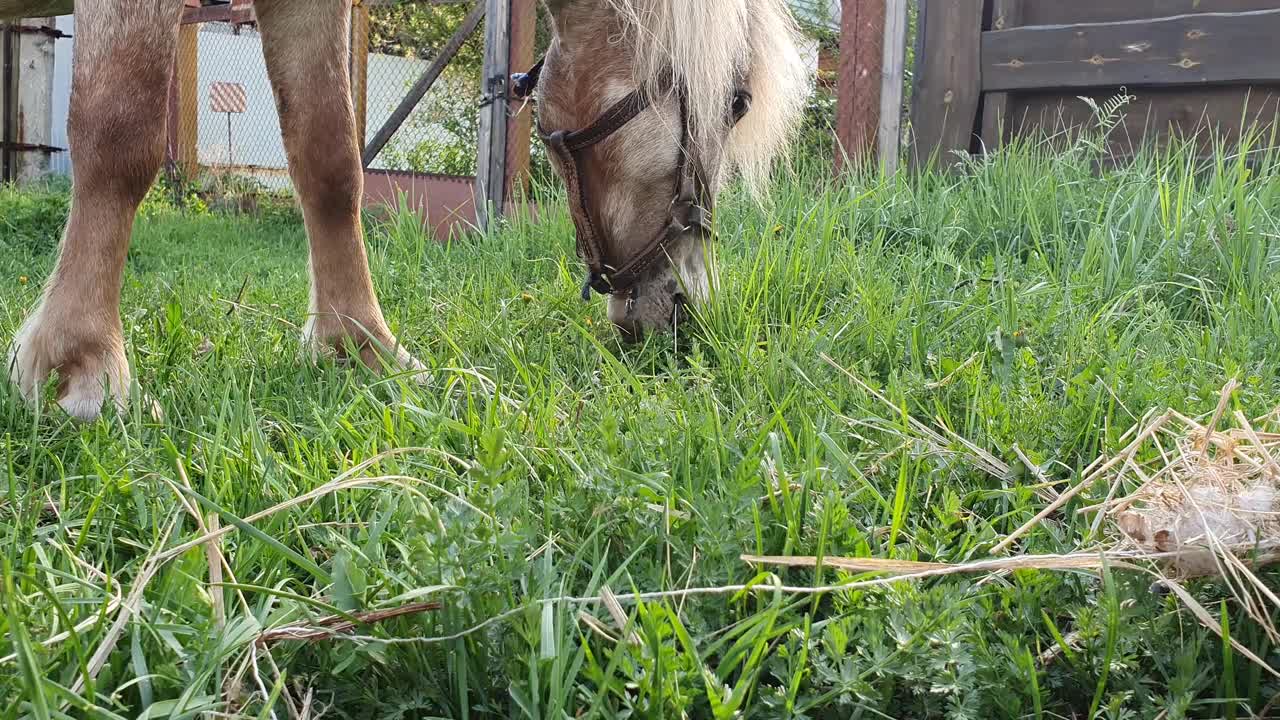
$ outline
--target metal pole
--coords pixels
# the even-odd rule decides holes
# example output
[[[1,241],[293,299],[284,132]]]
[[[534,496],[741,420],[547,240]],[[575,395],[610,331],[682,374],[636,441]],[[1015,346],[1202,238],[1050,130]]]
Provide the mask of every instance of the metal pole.
[[[15,103],[14,92],[14,84],[15,74],[13,64],[13,30],[7,23],[3,28],[3,45],[0,49],[2,57],[3,70],[0,74],[0,94],[4,102],[0,102],[0,124],[4,128],[0,138],[0,182],[10,182],[13,178],[14,155],[8,145],[14,142],[14,129],[15,120],[12,115]]]
[[[487,228],[494,216],[500,216],[504,208],[506,169],[506,150],[508,115],[507,90],[510,75],[509,58],[510,0],[486,0],[487,6],[485,21],[485,50],[482,74],[482,106],[480,114],[475,195],[475,206],[480,227]]]
[[[232,113],[226,113],[227,117],[228,147],[228,172],[234,165],[233,159],[232,138]]]

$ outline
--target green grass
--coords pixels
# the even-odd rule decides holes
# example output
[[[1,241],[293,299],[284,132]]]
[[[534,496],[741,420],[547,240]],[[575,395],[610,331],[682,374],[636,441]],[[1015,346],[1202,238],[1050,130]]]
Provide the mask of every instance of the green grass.
[[[1149,153],[1130,168],[1096,175],[1087,143],[1061,155],[1026,146],[969,166],[967,176],[887,180],[867,174],[834,184],[807,174],[783,180],[762,209],[728,193],[719,211],[722,290],[695,325],[637,347],[621,346],[597,302],[581,303],[569,221],[556,199],[539,224],[517,216],[502,230],[441,246],[428,241],[403,214],[369,231],[377,285],[394,330],[432,370],[425,386],[299,359],[296,329],[306,305],[304,232],[286,213],[267,221],[182,213],[149,203],[131,248],[122,315],[136,377],[166,413],[156,422],[139,408],[84,427],[22,406],[11,389],[0,389],[0,638],[0,717],[288,717],[307,700],[328,717],[1157,718],[1248,716],[1269,703],[1280,686],[1136,574],[1023,571],[992,578],[952,578],[814,596],[781,594],[772,585],[822,585],[856,578],[832,568],[769,571],[742,563],[741,553],[887,557],[948,562],[975,560],[1042,507],[1016,445],[1053,481],[1069,481],[1153,406],[1208,413],[1229,377],[1243,382],[1232,406],[1257,416],[1280,402],[1280,181],[1273,158],[1195,166],[1185,152]],[[0,190],[0,336],[11,337],[52,264],[60,195]],[[357,629],[353,638],[253,644],[265,630],[325,616],[432,601],[436,609]],[[1074,509],[1098,498],[1088,493],[1018,543],[1017,552],[1058,553],[1098,544]],[[1277,652],[1218,585],[1198,582],[1192,590],[1236,640],[1275,664]],[[940,452],[913,436],[907,417],[952,430],[1015,468],[1010,478],[984,473],[957,444]],[[633,593],[758,582],[763,591],[634,600]],[[211,575],[207,544],[182,548],[212,523],[234,530],[216,542],[227,566]],[[625,628],[600,604],[560,599],[598,597],[606,585],[619,595]],[[119,602],[135,599],[138,613],[114,633]],[[313,497],[250,521],[246,519],[320,488]],[[884,394],[892,408],[860,389],[843,370]],[[94,678],[96,651],[118,634]]]

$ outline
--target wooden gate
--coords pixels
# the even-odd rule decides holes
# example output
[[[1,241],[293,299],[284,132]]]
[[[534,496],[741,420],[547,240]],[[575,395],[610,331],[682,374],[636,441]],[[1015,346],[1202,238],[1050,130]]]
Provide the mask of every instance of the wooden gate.
[[[1060,132],[1094,122],[1094,112],[1081,96],[1101,104],[1123,92],[1132,97],[1120,125],[1109,135],[1110,153],[1118,159],[1131,155],[1140,141],[1167,138],[1171,133],[1194,135],[1207,144],[1211,137],[1235,139],[1246,125],[1264,130],[1275,123],[1280,90],[1280,0],[921,0],[913,110],[913,163],[947,162],[953,151],[979,152],[999,147],[1015,136]]]

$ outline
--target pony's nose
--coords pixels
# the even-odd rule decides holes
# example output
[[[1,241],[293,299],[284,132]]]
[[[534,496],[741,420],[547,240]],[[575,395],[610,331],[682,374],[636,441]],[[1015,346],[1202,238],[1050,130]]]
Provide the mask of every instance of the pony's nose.
[[[621,340],[627,344],[639,344],[644,338],[644,328],[640,323],[630,320],[621,320],[619,321],[613,321],[614,326],[618,332]]]

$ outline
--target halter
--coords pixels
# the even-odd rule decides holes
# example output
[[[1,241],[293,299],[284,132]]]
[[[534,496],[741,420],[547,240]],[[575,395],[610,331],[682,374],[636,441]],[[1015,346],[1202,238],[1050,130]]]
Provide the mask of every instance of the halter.
[[[687,92],[682,83],[677,83],[675,89],[681,112],[681,132],[676,179],[668,217],[662,230],[640,250],[618,266],[607,263],[604,258],[607,236],[592,203],[584,172],[585,151],[616,133],[651,105],[647,95],[638,89],[612,105],[590,125],[579,130],[546,132],[539,121],[536,126],[538,135],[560,160],[570,201],[570,209],[576,230],[577,249],[588,270],[588,277],[583,289],[583,299],[589,298],[591,291],[606,295],[630,290],[639,282],[653,263],[665,255],[668,245],[685,233],[694,230],[710,235],[710,195],[704,169],[699,161],[689,162],[690,129]],[[518,98],[527,98],[536,88],[544,61],[540,60],[529,72],[513,74],[513,94]]]

